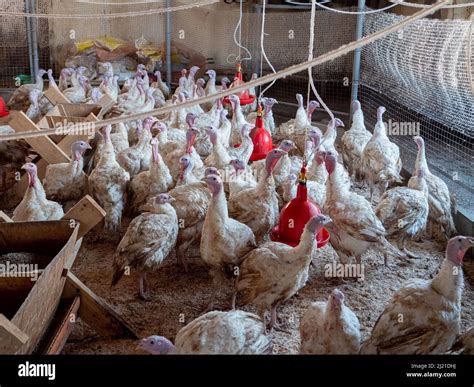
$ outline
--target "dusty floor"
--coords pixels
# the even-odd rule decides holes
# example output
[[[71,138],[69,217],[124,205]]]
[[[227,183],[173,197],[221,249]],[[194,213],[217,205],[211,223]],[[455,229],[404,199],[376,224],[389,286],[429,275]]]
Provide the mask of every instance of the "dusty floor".
[[[92,235],[85,240],[77,258],[73,271],[79,278],[97,294],[103,298],[130,323],[140,337],[145,337],[152,334],[159,334],[173,339],[179,329],[193,319],[199,316],[206,303],[211,287],[211,282],[203,263],[198,256],[189,259],[190,267],[189,273],[185,274],[177,264],[174,257],[170,257],[158,271],[150,277],[150,285],[153,292],[149,301],[140,301],[137,296],[137,274],[132,272],[130,276],[125,278],[114,288],[110,289],[110,282],[115,244],[90,242]],[[409,264],[392,260],[387,267],[383,265],[383,257],[369,253],[363,261],[365,265],[365,277],[363,281],[350,280],[343,284],[337,278],[325,278],[325,265],[333,262],[336,257],[330,245],[319,250],[311,268],[308,284],[298,295],[290,300],[278,310],[281,325],[291,333],[273,332],[274,353],[297,353],[299,346],[299,319],[312,301],[325,300],[336,285],[346,295],[346,303],[358,316],[362,328],[363,340],[367,338],[374,324],[392,293],[398,289],[403,282],[411,278],[431,278],[435,275],[444,256],[440,246],[428,241],[421,243],[414,243],[410,246],[412,250],[421,254],[421,258]],[[68,354],[120,354],[143,353],[136,349],[137,342],[130,340],[103,340],[84,324],[78,323],[64,351]],[[467,279],[463,297],[462,332],[474,324],[474,290]],[[229,306],[231,288],[230,283],[218,296],[215,306],[216,309],[226,310]],[[250,306],[242,309],[256,312],[254,308]],[[128,220],[122,225],[125,231]]]

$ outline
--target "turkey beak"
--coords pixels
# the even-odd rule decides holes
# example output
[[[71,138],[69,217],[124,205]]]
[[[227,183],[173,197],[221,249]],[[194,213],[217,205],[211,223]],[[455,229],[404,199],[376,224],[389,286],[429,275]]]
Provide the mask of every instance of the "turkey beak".
[[[91,145],[89,144],[85,144],[87,145],[86,149],[92,149]]]
[[[170,196],[169,195],[169,199],[168,199],[170,203],[176,201],[176,199],[174,197]]]

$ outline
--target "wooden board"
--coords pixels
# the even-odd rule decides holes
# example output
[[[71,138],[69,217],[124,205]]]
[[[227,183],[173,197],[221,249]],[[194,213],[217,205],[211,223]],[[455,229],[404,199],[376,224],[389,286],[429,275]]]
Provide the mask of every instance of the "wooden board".
[[[134,339],[138,338],[136,334],[130,326],[102,299],[95,294],[88,288],[73,274],[69,273],[64,287],[63,298],[73,298],[79,295],[81,299],[80,307],[78,312],[81,319],[89,325],[93,329],[102,336],[106,338],[119,338],[126,337]]]
[[[102,97],[97,103],[97,105],[101,106],[101,109],[97,116],[99,118],[97,119],[102,119],[110,110],[115,104],[116,103],[112,97],[111,97],[107,94],[106,94],[102,96]]]
[[[76,296],[69,304],[69,306],[64,312],[62,316],[62,320],[56,328],[53,333],[52,339],[46,349],[45,353],[49,355],[60,354],[69,336],[72,332],[74,328],[75,322],[77,321],[79,306],[80,308],[80,297]]]
[[[13,220],[2,211],[0,209],[0,222],[13,222]]]
[[[26,334],[19,329],[13,324],[2,314],[0,314],[0,354],[13,354],[17,352],[20,348],[26,344],[29,338]]]
[[[61,115],[65,116],[80,117],[87,117],[91,113],[97,116],[102,108],[101,106],[95,104],[77,103],[71,103],[67,104],[61,104],[57,105],[59,109]]]
[[[66,219],[73,220],[79,222],[80,226],[77,238],[79,239],[83,237],[86,233],[99,223],[105,217],[106,213],[97,203],[91,196],[87,195],[82,199],[72,208],[64,215],[62,219]]]
[[[55,84],[50,84],[48,89],[44,94],[45,97],[54,105],[66,103],[70,103],[69,99],[66,97],[64,95],[58,88]]]
[[[65,152],[60,148],[47,136],[41,136],[43,137],[27,138],[24,140],[49,164],[68,162],[69,158]],[[32,131],[38,131],[40,130],[37,125],[26,116],[23,112],[19,112],[19,114],[10,122],[10,126],[17,132]]]
[[[29,341],[22,346],[15,352],[21,354],[27,354],[33,351],[41,339],[49,325],[53,317],[59,302],[64,286],[66,279],[63,275],[63,270],[66,262],[70,260],[70,256],[75,250],[77,235],[79,228],[78,224],[73,230],[69,227],[68,222],[17,222],[7,224],[9,228],[28,225],[32,228],[37,228],[36,233],[30,232],[25,243],[32,238],[38,237],[44,227],[50,227],[55,223],[57,229],[70,229],[70,237],[64,241],[64,246],[44,270],[29,293],[27,297],[11,320],[12,324],[29,336]],[[48,235],[54,238],[56,235]],[[38,247],[34,251],[38,251]]]

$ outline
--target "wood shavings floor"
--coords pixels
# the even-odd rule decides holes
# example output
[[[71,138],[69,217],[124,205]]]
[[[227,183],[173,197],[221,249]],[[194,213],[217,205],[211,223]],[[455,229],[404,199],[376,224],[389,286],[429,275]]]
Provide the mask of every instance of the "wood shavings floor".
[[[110,289],[110,282],[115,244],[93,242],[87,236],[75,262],[73,272],[98,295],[102,297],[119,313],[124,317],[141,337],[157,334],[173,339],[180,328],[201,314],[211,290],[211,280],[203,263],[198,256],[189,259],[190,269],[186,275],[177,264],[175,257],[170,257],[154,275],[149,276],[152,293],[150,301],[142,301],[137,298],[137,274],[132,272],[130,276],[125,276],[116,287]],[[291,333],[273,332],[273,352],[279,354],[297,354],[299,347],[299,320],[310,303],[314,301],[326,300],[333,288],[337,287],[344,292],[347,304],[359,317],[364,341],[368,337],[375,322],[393,293],[409,278],[432,278],[436,273],[444,257],[442,247],[430,241],[421,243],[412,243],[409,247],[415,252],[420,254],[421,258],[410,263],[391,260],[388,266],[383,266],[383,257],[370,252],[364,258],[365,277],[363,281],[349,280],[343,283],[338,278],[325,278],[325,264],[331,264],[336,258],[334,250],[329,246],[319,250],[313,260],[308,283],[297,296],[278,309],[281,325]],[[130,340],[103,340],[84,324],[78,323],[64,350],[65,354],[135,354],[144,353],[136,348],[137,342]],[[474,324],[474,289],[467,279],[462,302],[462,332]],[[218,294],[215,309],[228,310],[231,294],[231,283]],[[249,306],[242,308],[256,313],[255,307]],[[124,231],[129,220],[125,220],[123,226]]]

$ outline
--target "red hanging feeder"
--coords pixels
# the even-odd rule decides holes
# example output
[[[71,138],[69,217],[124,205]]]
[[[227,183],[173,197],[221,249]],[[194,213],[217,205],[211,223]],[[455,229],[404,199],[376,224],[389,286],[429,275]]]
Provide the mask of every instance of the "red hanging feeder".
[[[246,105],[252,104],[257,96],[250,95],[248,90],[246,90],[236,94],[239,98],[241,106]],[[236,72],[235,77],[232,83],[230,84],[229,89],[245,84],[243,80],[243,78],[241,69],[241,65],[242,64],[238,63],[236,68]],[[224,105],[230,105],[230,101],[228,97],[225,97],[223,101]]]
[[[301,170],[299,178],[299,183],[296,197],[288,203],[281,211],[279,224],[272,229],[270,235],[271,240],[287,244],[293,247],[298,245],[306,223],[313,217],[321,213],[320,209],[312,202],[307,198],[306,175],[306,168],[304,164]],[[317,244],[317,248],[322,248],[329,242],[330,236],[329,232],[324,228],[316,235]]]
[[[0,97],[0,117],[4,117],[9,115],[9,113],[6,107],[6,105],[2,97]]]
[[[254,145],[253,151],[249,161],[255,161],[259,160],[264,159],[271,150],[275,148],[272,141],[272,138],[268,130],[264,127],[263,118],[263,111],[260,103],[257,109],[257,115],[255,123],[255,128],[251,130],[250,136]]]

